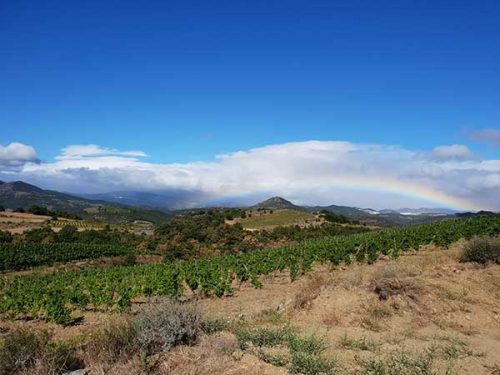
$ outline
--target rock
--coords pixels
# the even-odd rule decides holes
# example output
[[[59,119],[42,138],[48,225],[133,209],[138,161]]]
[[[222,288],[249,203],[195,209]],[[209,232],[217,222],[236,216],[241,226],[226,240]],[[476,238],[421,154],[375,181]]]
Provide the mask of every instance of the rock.
[[[61,375],[86,375],[88,374],[88,370],[86,369],[81,369],[77,370],[68,372],[65,372]]]

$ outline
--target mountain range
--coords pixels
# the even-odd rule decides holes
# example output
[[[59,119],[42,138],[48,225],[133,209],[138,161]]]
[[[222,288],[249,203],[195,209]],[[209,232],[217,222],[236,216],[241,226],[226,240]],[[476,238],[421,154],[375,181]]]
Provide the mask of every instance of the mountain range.
[[[66,212],[77,215],[85,219],[100,221],[111,223],[128,223],[137,220],[144,220],[153,222],[157,222],[170,218],[169,214],[161,211],[123,205],[114,204],[104,201],[87,199],[69,194],[59,192],[51,190],[45,190],[38,187],[21,181],[9,182],[0,181],[0,203],[4,208],[13,209],[21,208],[26,209],[33,205],[37,205],[45,207],[53,211]]]
[[[168,219],[176,209],[180,209],[188,205],[188,196],[176,193],[160,192],[156,193],[127,191],[78,196],[51,190],[45,190],[33,185],[21,181],[9,182],[0,182],[0,205],[10,209],[25,208],[35,204],[46,207],[55,211],[64,211],[78,215],[84,218],[109,222],[130,222],[136,220],[144,220],[157,222]],[[281,197],[276,196],[248,207],[254,209],[285,209],[315,211],[325,210],[370,224],[387,226],[404,225],[439,220],[444,218],[468,215],[444,208],[410,208],[377,210],[369,208],[361,208],[337,205],[321,206],[303,206],[297,205]]]

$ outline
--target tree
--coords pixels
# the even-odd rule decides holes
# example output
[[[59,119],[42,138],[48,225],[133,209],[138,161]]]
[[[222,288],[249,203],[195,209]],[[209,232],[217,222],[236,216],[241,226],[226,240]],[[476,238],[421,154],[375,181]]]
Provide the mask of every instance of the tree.
[[[37,228],[24,232],[24,237],[25,235],[26,242],[36,243],[40,243],[44,241],[45,239],[54,235],[54,232],[49,228]]]
[[[4,212],[5,211],[5,207],[1,205],[0,206],[0,212]]]
[[[28,210],[29,213],[36,215],[46,215],[49,213],[46,207],[44,207],[37,205],[32,205]]]
[[[57,233],[57,237],[58,241],[63,242],[77,242],[78,240],[78,231],[76,226],[70,225],[66,225]]]

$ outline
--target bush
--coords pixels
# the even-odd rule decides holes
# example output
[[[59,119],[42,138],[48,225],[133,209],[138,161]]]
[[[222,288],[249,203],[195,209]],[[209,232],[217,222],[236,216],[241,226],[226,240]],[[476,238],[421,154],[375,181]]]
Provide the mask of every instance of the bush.
[[[202,320],[200,315],[194,309],[177,304],[173,303],[146,310],[138,315],[134,322],[134,327],[137,341],[141,351],[142,355],[150,355],[167,351],[172,347],[178,345],[191,345],[196,343],[202,332]]]
[[[474,262],[482,264],[493,263],[500,264],[500,237],[493,238],[489,237],[477,237],[466,244],[460,259],[460,261],[465,262]]]
[[[35,366],[42,369],[47,374],[55,374],[67,370],[79,368],[81,364],[76,358],[74,354],[74,349],[63,343],[58,343],[51,340],[52,336],[48,331],[35,331],[19,328],[21,329],[14,329],[5,336],[0,344],[0,374],[17,374],[31,369]]]
[[[202,329],[206,334],[210,335],[224,330],[228,325],[228,323],[222,320],[218,319],[208,319],[202,322]]]
[[[13,241],[13,237],[11,233],[6,231],[1,231],[0,229],[0,243],[10,243]]]
[[[92,335],[88,341],[84,344],[84,351],[89,358],[93,361],[96,360],[100,362],[111,363],[115,363],[134,354],[138,349],[136,337],[136,333],[132,324],[129,320],[120,320],[120,321],[109,323],[101,330]]]

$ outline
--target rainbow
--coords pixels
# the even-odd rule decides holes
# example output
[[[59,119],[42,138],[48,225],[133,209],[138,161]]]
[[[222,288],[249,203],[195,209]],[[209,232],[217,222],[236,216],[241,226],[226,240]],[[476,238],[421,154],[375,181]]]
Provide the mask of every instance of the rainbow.
[[[294,182],[289,186],[309,188],[321,186],[320,187],[330,186],[349,189],[377,191],[387,193],[392,193],[427,201],[436,204],[441,207],[449,208],[461,211],[478,211],[486,208],[470,200],[465,199],[452,196],[443,192],[424,185],[413,182],[409,182],[387,177],[382,178],[362,176],[323,176],[321,177],[315,176],[314,181]],[[264,187],[270,190],[278,190],[281,186],[271,183]]]
[[[361,190],[373,190],[383,192],[393,193],[419,199],[438,204],[445,207],[463,211],[478,211],[485,208],[472,201],[452,196],[443,192],[424,185],[419,184],[386,177],[382,178],[368,177],[349,176],[340,178],[334,177],[327,180],[339,187]]]

